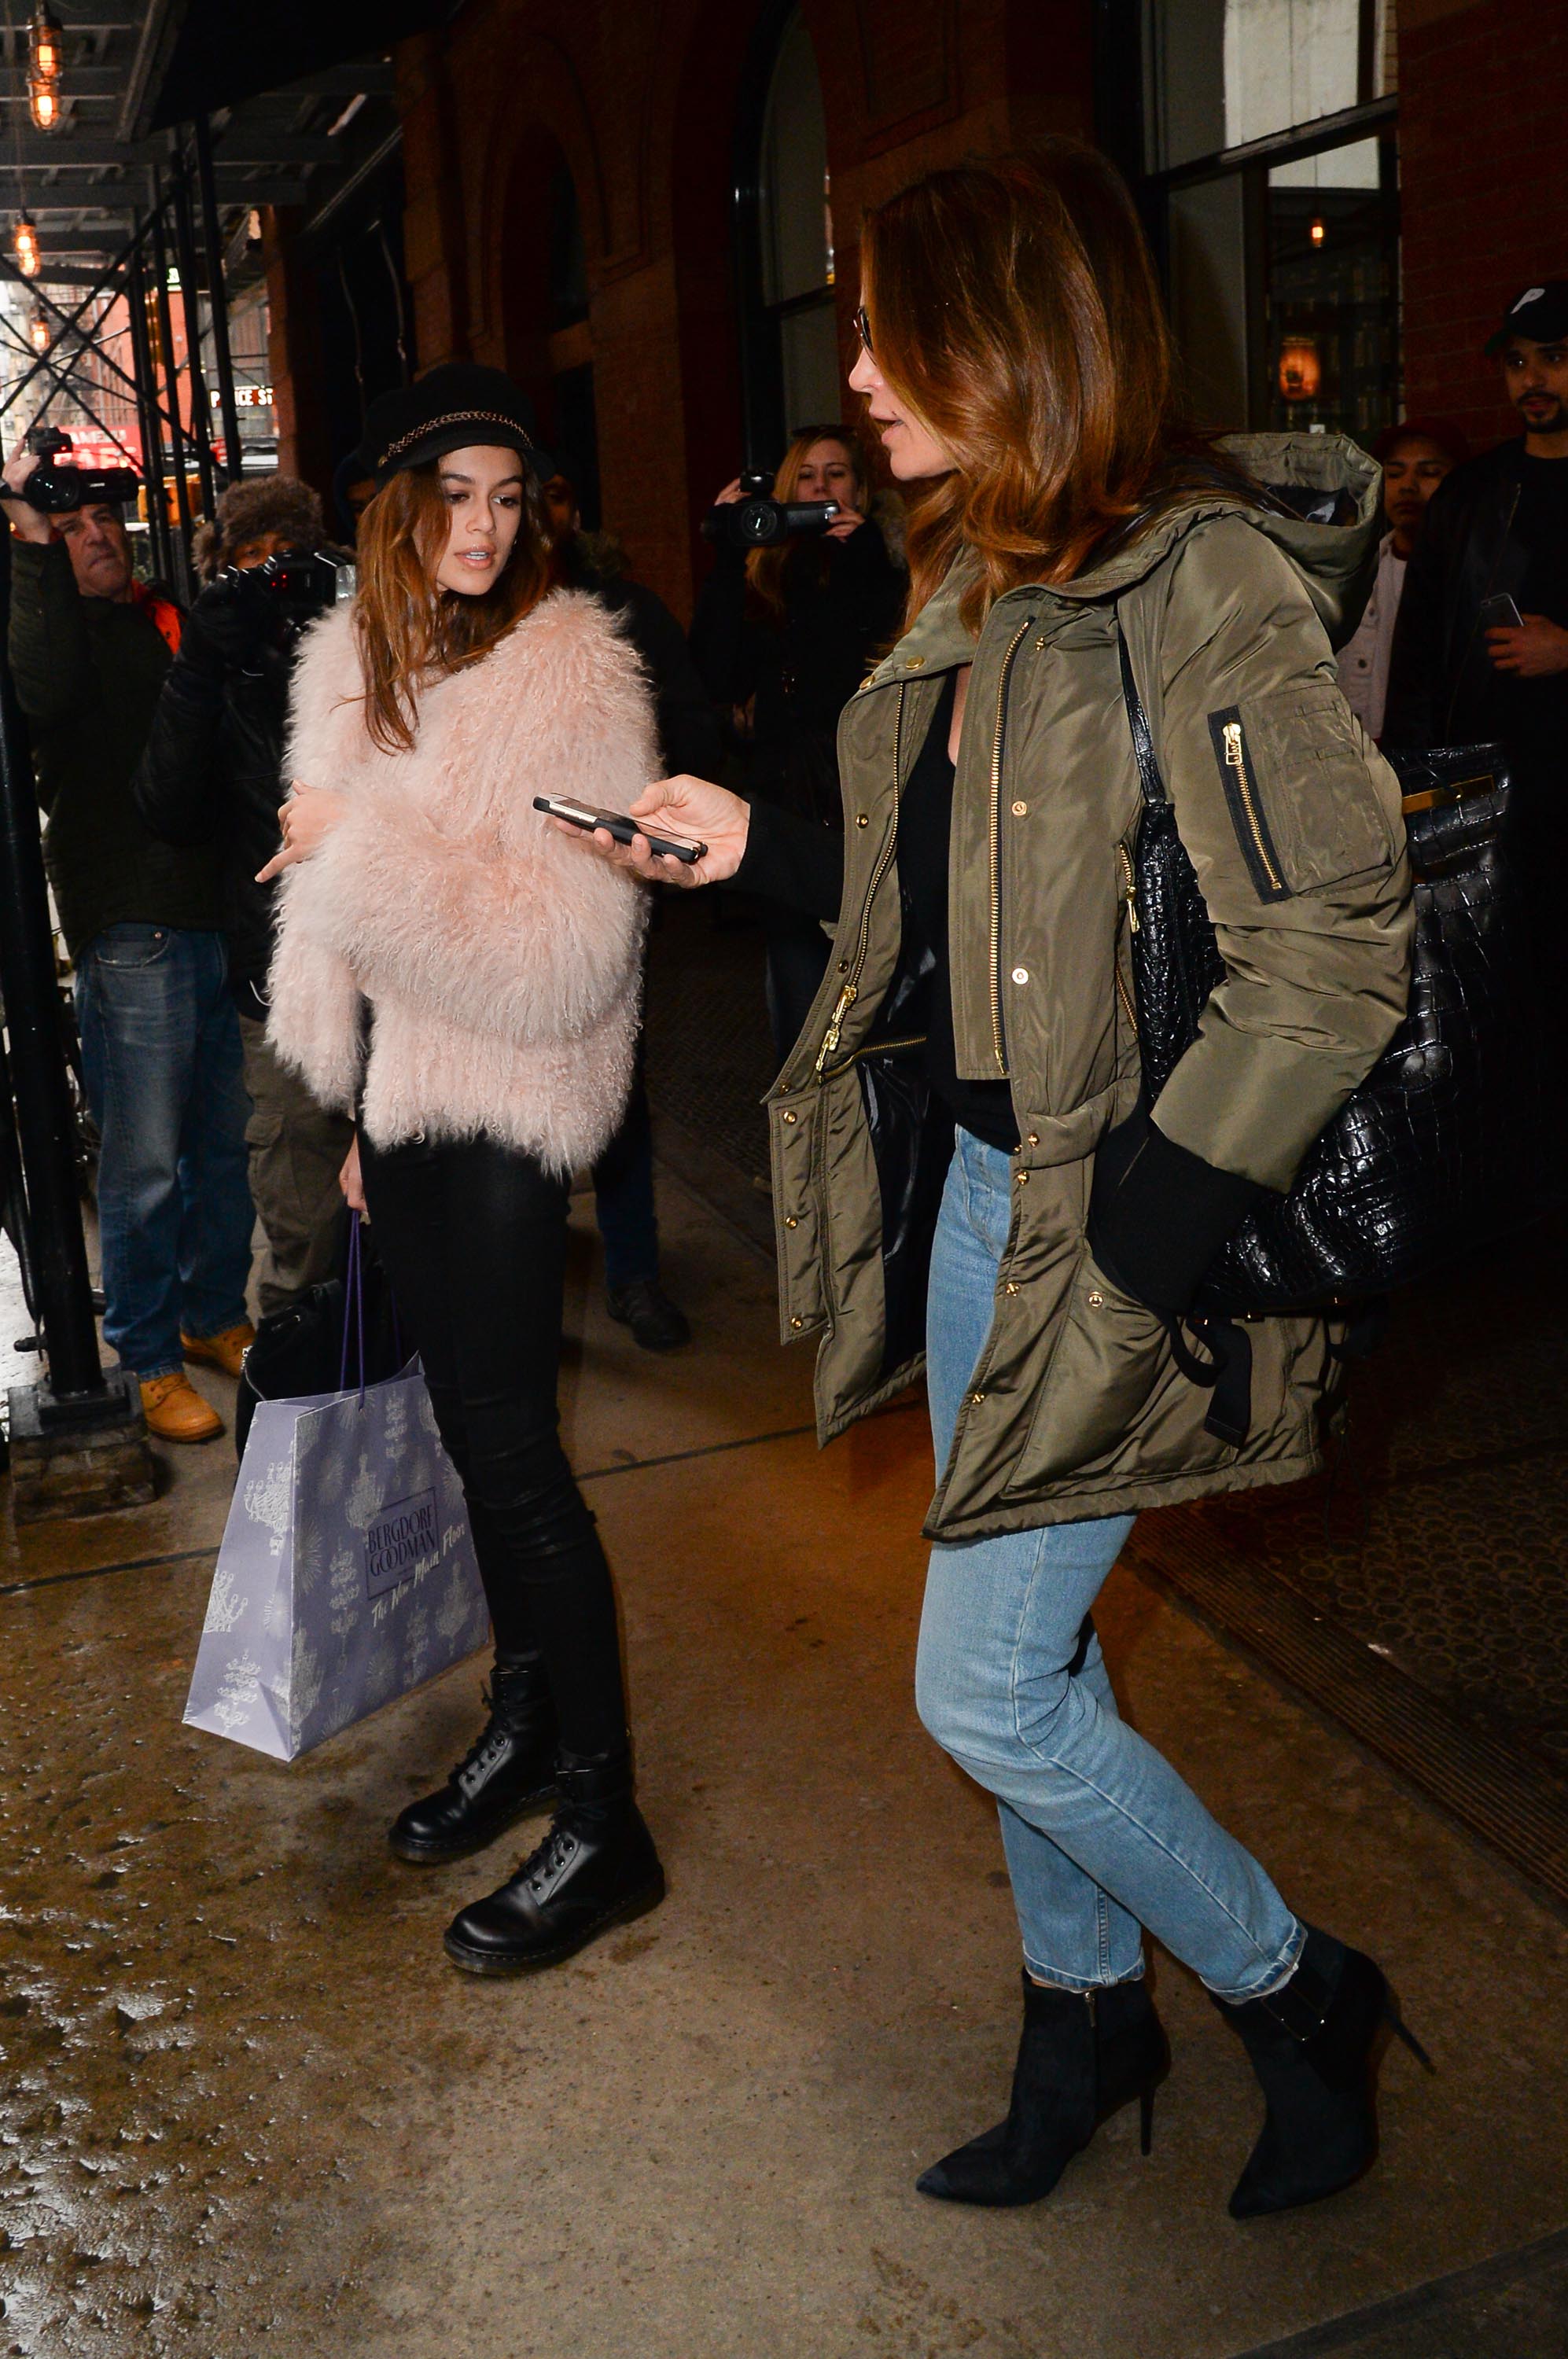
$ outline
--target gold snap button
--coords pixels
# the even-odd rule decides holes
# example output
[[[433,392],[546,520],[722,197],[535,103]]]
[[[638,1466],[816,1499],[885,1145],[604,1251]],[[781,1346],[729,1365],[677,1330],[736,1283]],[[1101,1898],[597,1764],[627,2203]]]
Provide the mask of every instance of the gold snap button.
[[[855,823],[857,827],[863,829],[868,826],[869,822],[867,814],[857,814]]]
[[[1016,1297],[1020,1290],[1018,1282],[1008,1280],[1005,1288],[1006,1294],[1009,1297]]]
[[[803,1326],[803,1319],[800,1316],[792,1316],[789,1322],[792,1330],[800,1331]]]
[[[799,1226],[798,1216],[786,1216],[785,1226],[792,1231]]]
[[[1103,1293],[1098,1288],[1090,1291],[1087,1297],[1088,1306],[1095,1308],[1102,1307],[1104,1302]]]
[[[1039,1134],[1031,1131],[1027,1136],[1027,1143],[1031,1147],[1038,1147],[1040,1143]]]
[[[1027,1169],[1018,1171],[1016,1176],[1017,1184],[1021,1187],[1027,1185],[1030,1176]]]
[[[1011,806],[1012,815],[1019,817],[1027,815],[1028,810],[1028,802],[1021,800],[1015,800]]]
[[[911,655],[906,658],[907,668],[911,669],[922,668],[927,660],[922,655]]]
[[[986,1397],[984,1391],[977,1390],[969,1395],[970,1404],[977,1406],[983,1403]]]
[[[785,1110],[782,1118],[786,1125],[794,1125],[798,1118],[796,1113],[792,1110]]]
[[[1026,968],[1019,966],[1013,969],[1011,978],[1015,984],[1021,985],[1025,984],[1029,981],[1029,972]]]
[[[849,973],[849,961],[842,960],[837,962],[837,972],[842,974]]]

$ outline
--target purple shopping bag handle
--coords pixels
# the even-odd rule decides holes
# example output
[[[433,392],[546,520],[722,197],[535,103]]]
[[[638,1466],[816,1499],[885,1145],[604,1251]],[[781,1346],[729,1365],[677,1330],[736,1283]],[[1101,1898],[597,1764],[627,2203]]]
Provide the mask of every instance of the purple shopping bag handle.
[[[360,1237],[361,1223],[356,1213],[351,1212],[345,1283],[343,1327],[339,1391],[346,1390],[352,1322],[357,1332],[359,1386],[359,1400],[363,1404],[366,1387],[363,1267]]]
[[[360,1218],[351,1211],[344,1299],[344,1311],[339,1392],[346,1390],[352,1326],[357,1336],[360,1402],[364,1401],[366,1386],[366,1360],[365,1332],[365,1290]],[[400,1369],[406,1357],[403,1336],[396,1301],[388,1284],[388,1299],[391,1316],[394,1354]]]

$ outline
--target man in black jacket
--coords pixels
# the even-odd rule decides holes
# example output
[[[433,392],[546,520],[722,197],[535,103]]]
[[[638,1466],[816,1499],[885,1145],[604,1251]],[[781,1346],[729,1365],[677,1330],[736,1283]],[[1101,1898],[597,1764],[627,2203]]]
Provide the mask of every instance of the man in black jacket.
[[[8,651],[19,702],[29,722],[50,883],[72,961],[89,1105],[101,1135],[98,1194],[106,1339],[137,1376],[149,1430],[169,1440],[201,1442],[222,1432],[222,1421],[184,1375],[188,1359],[236,1374],[251,1332],[245,1310],[253,1214],[246,1183],[240,1044],[226,982],[220,889],[212,855],[203,848],[170,850],[138,818],[130,786],[182,627],[178,607],[134,581],[127,534],[116,506],[102,503],[51,517],[17,496],[38,462],[24,451],[5,466],[13,542]]]
[[[1497,358],[1505,387],[1523,423],[1523,435],[1454,469],[1432,497],[1422,535],[1410,562],[1392,651],[1384,743],[1420,745],[1500,738],[1510,744],[1519,774],[1519,818],[1527,841],[1535,834],[1568,777],[1568,280],[1547,280],[1527,288],[1513,303],[1486,349]],[[1494,599],[1512,601],[1522,620],[1482,609]]]
[[[210,578],[186,621],[180,650],[168,675],[133,787],[147,828],[169,844],[213,846],[223,887],[231,987],[236,1003],[252,1114],[247,1129],[251,1190],[267,1241],[257,1288],[264,1317],[289,1306],[305,1288],[331,1273],[343,1219],[338,1176],[353,1136],[346,1117],[322,1110],[266,1042],[266,984],[271,950],[273,886],[254,881],[278,846],[278,810],[285,796],[282,763],[296,625],[289,609],[260,585],[223,578],[234,570],[247,574],[286,550],[316,551],[325,538],[321,504],[313,490],[292,478],[271,476],[234,484],[219,499],[214,530],[197,549],[198,565]]]

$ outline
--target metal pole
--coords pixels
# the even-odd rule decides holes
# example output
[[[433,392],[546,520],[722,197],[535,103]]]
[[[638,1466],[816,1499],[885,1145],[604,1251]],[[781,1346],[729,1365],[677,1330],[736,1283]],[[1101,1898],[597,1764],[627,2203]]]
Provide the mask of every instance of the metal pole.
[[[117,1405],[108,1392],[100,1358],[80,1208],[72,1112],[66,1077],[60,1002],[36,796],[7,660],[0,656],[0,969],[34,1258],[34,1282],[49,1372],[49,1410],[89,1419]],[[3,604],[9,627],[9,547],[6,541]]]
[[[165,580],[172,579],[173,564],[162,458],[162,427],[147,315],[147,289],[142,240],[139,233],[125,257],[126,288],[137,403],[143,440],[143,473],[147,495],[148,521],[157,571]]]
[[[240,480],[243,469],[232,354],[220,215],[216,197],[209,119],[198,114],[193,125],[203,241],[206,252],[214,363],[224,444],[225,472],[231,483]]]
[[[160,207],[156,201],[149,219],[150,255],[168,401],[171,459],[180,530],[172,551],[176,589],[188,599],[191,586],[190,556],[192,522],[186,467],[184,435],[180,415],[179,379],[174,355],[171,314],[168,298],[168,260]]]
[[[177,152],[171,156],[172,212],[177,261],[180,275],[187,347],[187,365],[191,401],[192,440],[195,445],[204,515],[211,518],[215,512],[216,484],[211,438],[211,416],[201,357],[201,331],[196,259],[188,183],[183,158]]]

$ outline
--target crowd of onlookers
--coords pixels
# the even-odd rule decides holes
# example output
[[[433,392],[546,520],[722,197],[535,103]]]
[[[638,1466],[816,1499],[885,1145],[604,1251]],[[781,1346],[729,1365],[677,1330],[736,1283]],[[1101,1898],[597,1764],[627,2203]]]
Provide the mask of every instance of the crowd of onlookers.
[[[15,498],[33,462],[21,455],[5,467],[12,527],[9,658],[32,738],[51,886],[73,969],[88,1104],[101,1137],[98,1187],[107,1340],[139,1378],[149,1426],[169,1440],[209,1439],[222,1422],[185,1376],[189,1361],[237,1373],[251,1340],[252,1233],[262,1230],[253,1292],[263,1317],[286,1309],[331,1271],[344,1234],[339,1175],[352,1136],[346,1117],[323,1112],[267,1044],[266,988],[274,887],[256,879],[278,842],[278,808],[288,789],[288,698],[299,614],[270,584],[268,560],[334,549],[317,494],[287,477],[249,478],[225,491],[194,552],[202,586],[188,610],[136,577],[124,518],[108,504],[50,518]],[[1343,692],[1372,738],[1395,745],[1504,739],[1513,757],[1525,875],[1538,874],[1568,745],[1568,280],[1524,289],[1488,345],[1522,431],[1478,456],[1443,418],[1407,418],[1378,437],[1386,526],[1370,596],[1337,665]],[[583,530],[576,471],[561,463],[546,488],[560,582],[595,594],[621,617],[655,685],[662,757],[670,772],[741,776],[748,792],[838,826],[835,720],[874,656],[895,633],[904,593],[896,499],[875,492],[866,451],[852,429],[827,424],[797,434],[774,481],[780,500],[837,504],[828,530],[748,551],[723,536],[688,637],[660,599],[633,579],[613,538]],[[593,1172],[610,1310],[654,1351],[688,1341],[688,1321],[660,1283],[648,1106],[640,1067],[625,1123]],[[768,1007],[780,1057],[800,1032],[829,955],[822,927],[778,908],[768,917]],[[352,457],[333,485],[345,545],[374,487]]]

